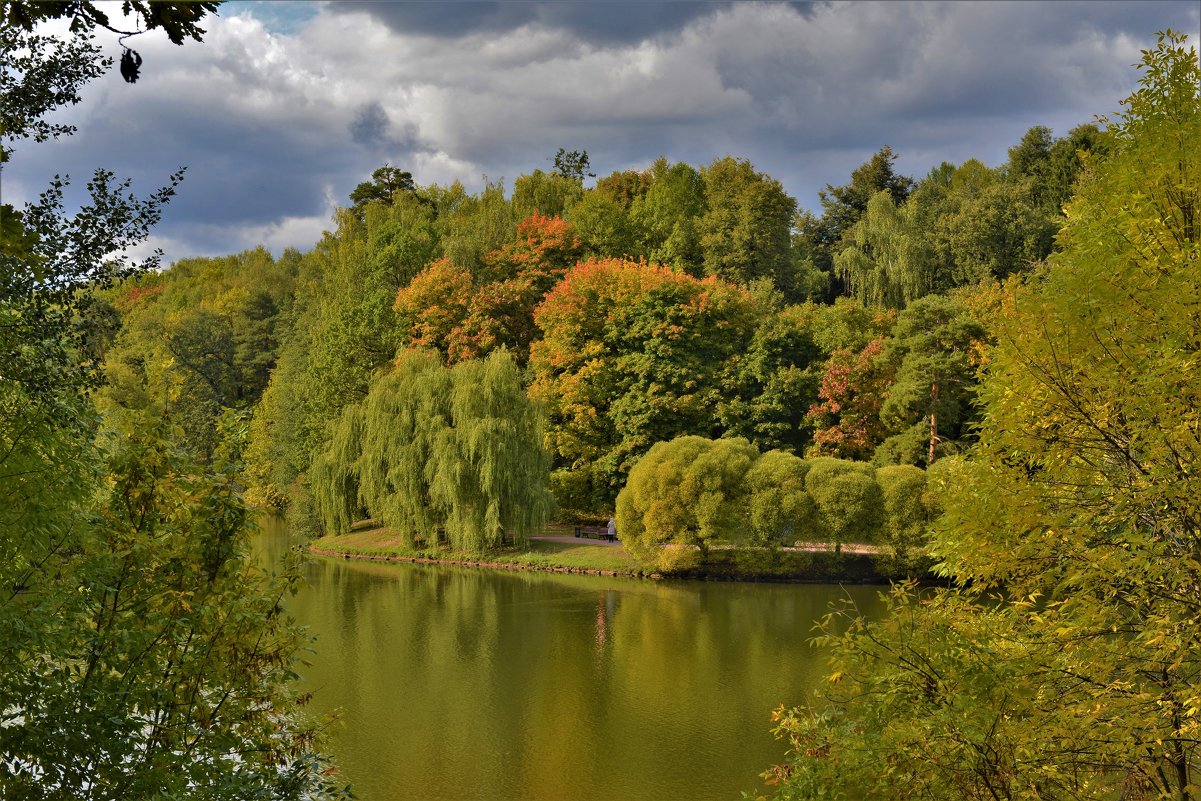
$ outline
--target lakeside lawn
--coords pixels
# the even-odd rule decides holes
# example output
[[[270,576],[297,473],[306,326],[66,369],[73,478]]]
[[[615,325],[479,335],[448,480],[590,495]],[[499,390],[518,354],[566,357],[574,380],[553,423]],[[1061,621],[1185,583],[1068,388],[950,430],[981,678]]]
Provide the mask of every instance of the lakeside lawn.
[[[537,569],[566,569],[640,576],[652,572],[638,564],[622,545],[603,544],[599,541],[581,538],[578,543],[568,543],[534,538],[525,548],[511,547],[484,555],[457,552],[447,546],[409,548],[402,545],[400,539],[387,527],[362,527],[344,535],[328,536],[313,541],[310,545],[312,551],[364,557],[386,557],[401,560],[429,560],[522,566]],[[573,536],[571,527],[551,524],[545,529],[543,536]]]
[[[391,528],[376,526],[370,521],[361,521],[348,534],[326,536],[310,542],[309,549],[317,555],[400,561],[430,561],[501,568],[593,573],[639,577],[711,578],[778,581],[853,582],[887,581],[888,568],[880,559],[881,554],[850,550],[838,555],[817,545],[812,549],[792,549],[769,552],[757,549],[724,548],[711,550],[703,562],[693,559],[682,560],[678,569],[668,571],[640,564],[623,546],[585,538],[574,540],[572,526],[551,523],[525,547],[509,547],[486,555],[456,552],[448,546],[406,547]]]

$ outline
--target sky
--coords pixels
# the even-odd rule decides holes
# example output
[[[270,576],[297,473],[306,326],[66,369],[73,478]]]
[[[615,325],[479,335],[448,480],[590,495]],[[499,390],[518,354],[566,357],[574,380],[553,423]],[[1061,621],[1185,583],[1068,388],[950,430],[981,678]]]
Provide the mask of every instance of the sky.
[[[230,254],[262,244],[275,252],[314,245],[354,186],[385,162],[410,171],[418,184],[462,182],[468,189],[551,166],[557,149],[587,150],[595,173],[647,168],[658,156],[699,166],[732,154],[780,181],[802,208],[819,208],[819,189],[848,182],[850,172],[885,144],[893,147],[900,172],[919,177],[938,163],[976,158],[996,166],[1030,126],[1047,125],[1057,134],[1116,111],[1138,81],[1135,65],[1157,30],[1173,27],[1198,42],[1201,6],[1196,0],[1005,2],[304,2],[229,2],[205,22],[204,43],[175,47],[158,31],[128,41],[144,58],[142,79],[129,86],[113,71],[84,88],[82,103],[58,112],[54,121],[78,125],[77,135],[50,143],[19,142],[0,176],[0,200],[18,205],[35,197],[54,174],[68,174],[79,187],[98,166],[132,179],[135,190],[148,195],[181,165],[189,169],[148,246],[163,249],[166,263],[185,257]],[[98,38],[108,55],[121,54],[114,36]]]

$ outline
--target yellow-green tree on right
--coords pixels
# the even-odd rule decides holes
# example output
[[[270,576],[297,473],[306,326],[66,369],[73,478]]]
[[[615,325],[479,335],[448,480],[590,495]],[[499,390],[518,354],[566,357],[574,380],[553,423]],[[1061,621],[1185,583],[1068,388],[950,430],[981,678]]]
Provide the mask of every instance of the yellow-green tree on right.
[[[853,620],[844,634],[823,637],[833,648],[833,671],[818,700],[804,708],[777,712],[777,733],[791,743],[789,760],[767,774],[782,799],[1196,799],[1201,793],[1201,267],[1198,263],[1201,201],[1201,69],[1184,36],[1168,31],[1143,56],[1141,86],[1106,125],[1111,151],[1085,167],[1050,264],[1012,291],[997,318],[998,343],[989,350],[980,392],[983,414],[978,447],[942,473],[944,515],[930,547],[954,587],[931,593],[894,592],[889,616],[877,624]]]

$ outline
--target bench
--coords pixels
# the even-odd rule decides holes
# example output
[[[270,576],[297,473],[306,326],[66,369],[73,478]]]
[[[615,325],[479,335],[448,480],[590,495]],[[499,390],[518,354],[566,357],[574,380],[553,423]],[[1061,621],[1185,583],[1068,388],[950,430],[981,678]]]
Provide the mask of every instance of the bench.
[[[578,538],[592,538],[615,542],[617,541],[617,537],[608,533],[607,526],[574,526],[574,536]]]

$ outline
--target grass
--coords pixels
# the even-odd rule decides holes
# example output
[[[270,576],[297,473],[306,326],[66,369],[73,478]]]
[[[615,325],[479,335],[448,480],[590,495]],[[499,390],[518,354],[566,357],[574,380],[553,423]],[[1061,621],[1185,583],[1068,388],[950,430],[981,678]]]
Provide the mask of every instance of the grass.
[[[746,549],[713,549],[703,564],[694,558],[683,559],[676,570],[670,570],[642,565],[622,546],[603,545],[596,541],[585,539],[569,542],[533,540],[524,548],[511,547],[483,555],[453,551],[449,546],[405,547],[393,530],[362,520],[347,534],[320,538],[309,545],[314,551],[327,555],[402,561],[425,561],[507,568],[616,575],[773,581],[854,582],[876,582],[885,580],[886,566],[873,553],[850,553],[836,554],[831,551],[757,551]],[[553,523],[544,528],[543,535],[571,537],[572,527]]]
[[[507,548],[484,555],[457,552],[446,546],[410,548],[403,546],[398,537],[387,527],[374,528],[359,528],[346,535],[323,537],[311,543],[310,547],[317,551],[353,556],[382,557],[406,560],[430,560],[479,564],[518,565],[534,569],[613,573],[628,575],[643,575],[650,572],[639,565],[623,546],[608,546],[582,539],[578,544],[535,540],[524,548]],[[549,535],[571,535],[571,528],[552,525],[544,532]]]

